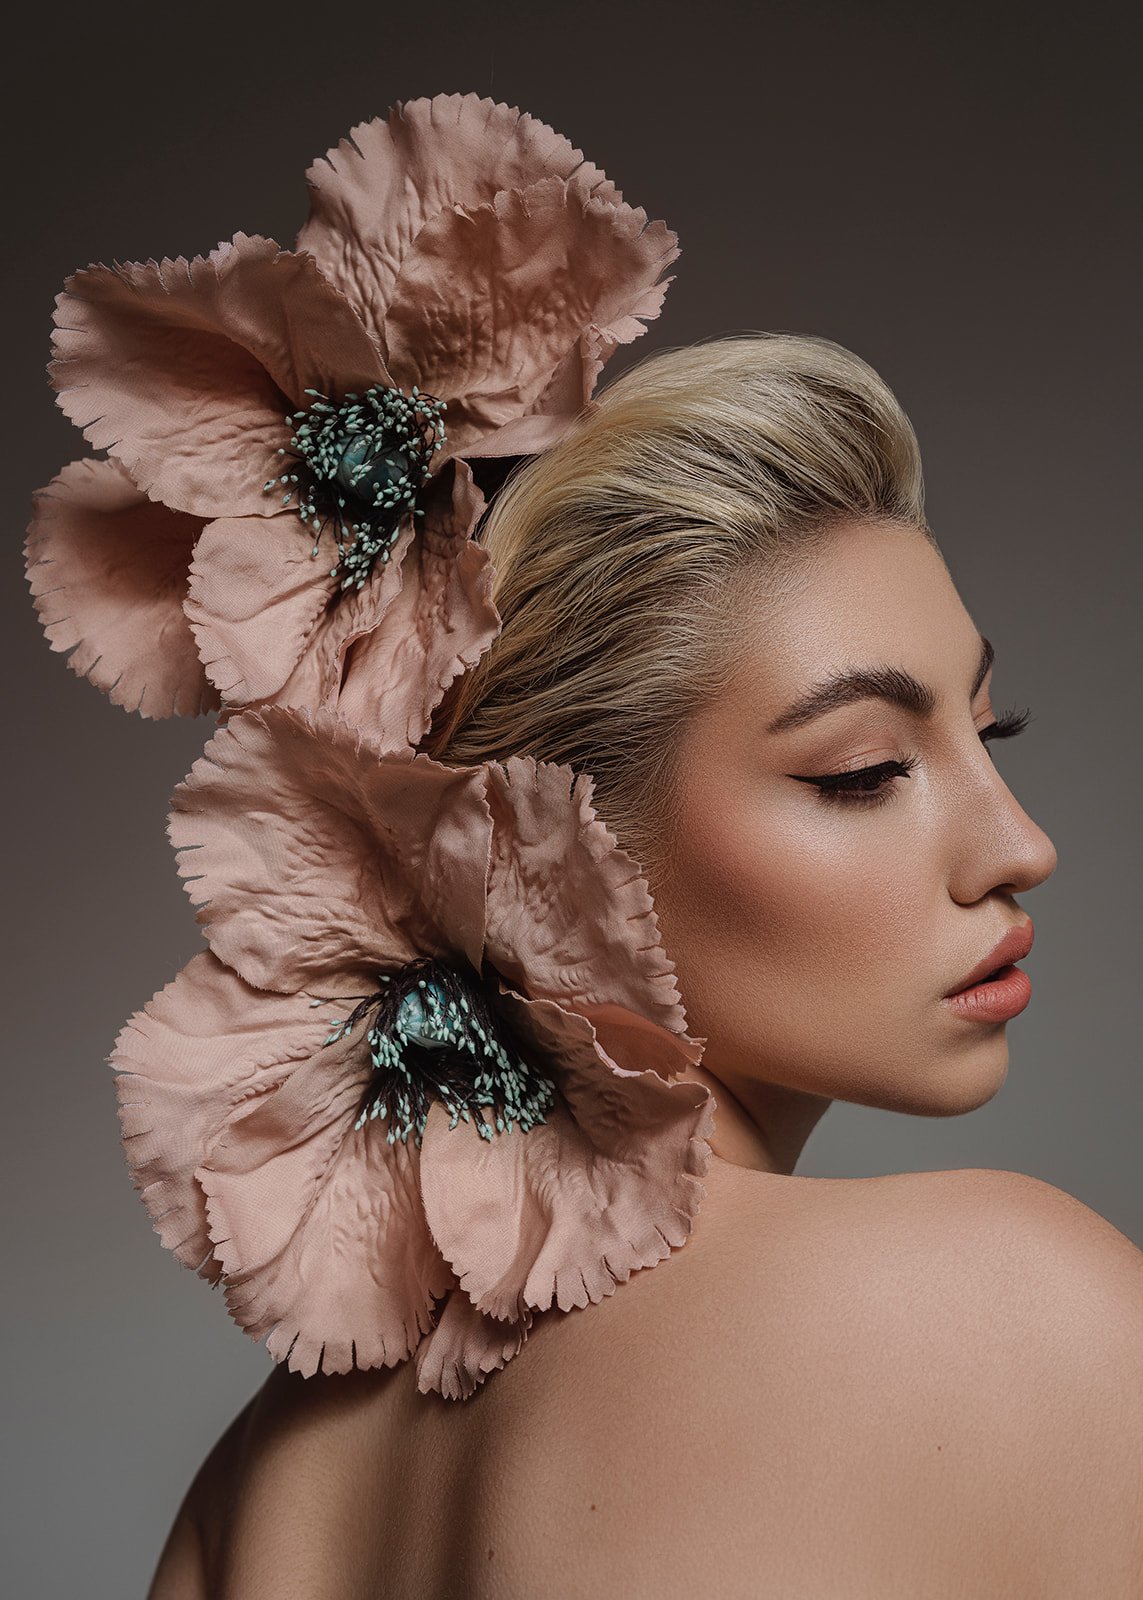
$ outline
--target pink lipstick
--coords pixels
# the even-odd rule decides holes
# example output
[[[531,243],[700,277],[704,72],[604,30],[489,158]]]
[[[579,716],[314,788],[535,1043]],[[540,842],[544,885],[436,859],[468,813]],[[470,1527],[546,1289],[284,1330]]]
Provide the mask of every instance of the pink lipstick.
[[[954,990],[944,996],[941,1002],[960,1015],[971,1020],[998,1022],[1009,1020],[1024,1010],[1031,998],[1031,983],[1027,974],[1013,963],[1026,956],[1032,946],[1034,936],[1033,923],[1030,919],[1008,932],[995,947]]]

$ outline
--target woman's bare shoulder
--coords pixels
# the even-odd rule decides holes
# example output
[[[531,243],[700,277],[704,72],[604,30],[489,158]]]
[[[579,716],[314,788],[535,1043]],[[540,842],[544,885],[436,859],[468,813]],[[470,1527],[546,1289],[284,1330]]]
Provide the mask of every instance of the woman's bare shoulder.
[[[148,1593],[148,1600],[204,1600],[209,1593],[209,1575],[217,1539],[218,1520],[213,1514],[217,1505],[225,1502],[231,1491],[255,1405],[254,1399],[244,1407],[222,1433],[199,1468],[182,1501],[163,1546]]]
[[[906,1373],[899,1363],[911,1359],[951,1385],[966,1382],[984,1353],[998,1372],[1007,1363],[1026,1376],[1028,1354],[1065,1363],[1068,1373],[1143,1362],[1143,1253],[1105,1218],[1063,1189],[1019,1172],[991,1169],[912,1172],[851,1181],[756,1174],[720,1163],[688,1244],[654,1269],[636,1274],[603,1304],[563,1316],[542,1315],[518,1362],[544,1388],[553,1369],[599,1374],[601,1363],[624,1374],[617,1390],[639,1404],[638,1369],[685,1359],[695,1383],[767,1396],[766,1383],[745,1383],[734,1354],[763,1375],[780,1353],[785,1393],[793,1376],[814,1377],[863,1365],[870,1376],[888,1356],[887,1377]],[[533,1387],[520,1376],[521,1395]]]
[[[608,1525],[621,1545],[631,1525],[644,1528],[648,1548],[664,1547],[681,1594],[703,1571],[684,1572],[689,1551],[718,1548],[727,1565],[724,1585],[764,1563],[796,1593],[815,1549],[813,1581],[857,1583],[858,1567],[870,1574],[871,1594],[919,1593],[935,1559],[947,1563],[951,1592],[1083,1593],[1094,1569],[1107,1595],[1135,1595],[1143,1546],[1143,1256],[1117,1229],[1065,1191],[1018,1173],[966,1169],[861,1180],[790,1179],[721,1173],[692,1244],[597,1307],[542,1325],[523,1353],[515,1396],[560,1447],[570,1509],[583,1497],[597,1537]]]
[[[156,1600],[199,1600],[200,1593],[259,1595],[270,1572],[305,1570],[311,1593],[349,1594],[348,1571],[385,1572],[402,1595],[449,1593],[424,1577],[428,1551],[438,1551],[469,1594],[631,1594],[753,1593],[761,1569],[776,1592],[872,1594],[883,1600],[932,1590],[933,1565],[948,1572],[948,1593],[1137,1596],[1143,1553],[1143,1256],[1119,1231],[1067,1192],[1017,1173],[971,1169],[858,1180],[783,1178],[715,1165],[691,1242],[592,1308],[539,1315],[520,1355],[464,1403],[417,1395],[412,1367],[318,1383],[277,1371],[219,1446],[172,1535],[169,1578]],[[189,1573],[204,1570],[221,1576],[196,1589]],[[363,1484],[376,1514],[359,1516]]]
[[[1094,1382],[1100,1372],[1143,1377],[1143,1252],[1113,1224],[1063,1188],[1019,1172],[993,1168],[893,1174],[864,1180],[784,1180],[801,1186],[785,1190],[739,1178],[731,1183],[732,1205],[721,1222],[723,1271],[737,1260],[739,1279],[750,1289],[730,1313],[742,1340],[779,1337],[783,1327],[826,1361],[835,1350],[831,1329],[844,1320],[848,1333],[837,1359],[869,1363],[873,1346],[933,1371],[936,1352],[944,1352],[943,1377],[963,1393],[981,1354],[988,1352],[998,1372],[1008,1368],[1017,1391],[1029,1382],[1038,1360],[1045,1376],[1055,1363],[1061,1382]],[[759,1317],[759,1306],[771,1306],[779,1315]]]
[[[169,1534],[152,1583],[148,1600],[263,1600],[287,1591],[328,1600],[378,1593],[358,1571],[375,1556],[376,1532],[370,1518],[361,1516],[362,1497],[373,1507],[383,1500],[402,1452],[401,1419],[393,1410],[401,1379],[410,1375],[411,1363],[402,1368],[304,1378],[278,1365],[216,1443],[195,1476]]]
[[[999,1169],[962,1169],[950,1171],[900,1174],[882,1181],[870,1197],[867,1221],[855,1243],[869,1252],[876,1283],[879,1264],[893,1274],[891,1247],[898,1242],[922,1301],[937,1304],[957,1294],[966,1307],[980,1305],[1017,1362],[1022,1344],[1064,1363],[1071,1374],[1120,1362],[1126,1369],[1143,1362],[1143,1251],[1103,1216],[1066,1190],[1027,1174]]]

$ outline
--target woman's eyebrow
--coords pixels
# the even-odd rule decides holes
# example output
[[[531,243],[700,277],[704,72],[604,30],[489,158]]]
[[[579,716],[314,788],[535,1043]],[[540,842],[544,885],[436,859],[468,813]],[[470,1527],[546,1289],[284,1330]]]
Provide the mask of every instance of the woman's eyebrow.
[[[868,698],[881,698],[924,718],[931,718],[938,700],[933,690],[902,669],[883,666],[840,672],[824,680],[794,702],[770,724],[767,731],[772,735],[802,726],[821,715],[845,705]],[[988,639],[980,635],[981,652],[970,695],[970,701],[979,690],[994,660],[994,649]]]

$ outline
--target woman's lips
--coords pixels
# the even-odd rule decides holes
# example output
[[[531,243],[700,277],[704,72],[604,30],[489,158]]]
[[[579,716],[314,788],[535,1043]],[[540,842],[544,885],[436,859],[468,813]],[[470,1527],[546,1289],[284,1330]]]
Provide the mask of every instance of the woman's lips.
[[[947,992],[946,998],[963,991],[982,982],[1000,970],[1026,957],[1032,947],[1034,936],[1034,928],[1030,918],[1026,918],[1023,922],[1009,929],[992,951],[975,966],[957,986],[955,990]]]
[[[1031,981],[1023,970],[1011,963],[1001,968],[991,980],[983,980],[943,998],[940,1002],[969,1020],[993,1022],[1010,1020],[1024,1010],[1031,997]]]

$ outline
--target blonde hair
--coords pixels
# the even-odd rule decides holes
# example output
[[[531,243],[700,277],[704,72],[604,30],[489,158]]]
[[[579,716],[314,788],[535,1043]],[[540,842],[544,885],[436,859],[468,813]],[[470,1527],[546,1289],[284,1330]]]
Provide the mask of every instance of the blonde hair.
[[[493,596],[503,629],[477,666],[451,685],[422,747],[440,760],[462,765],[524,753],[593,774],[593,802],[606,824],[656,883],[672,801],[678,731],[696,708],[727,685],[736,661],[735,588],[746,578],[772,588],[843,519],[876,518],[915,527],[935,543],[925,521],[922,468],[915,432],[890,389],[871,367],[834,342],[814,336],[762,332],[725,336],[651,354],[610,384],[560,444],[509,473],[477,535],[495,567]]]

